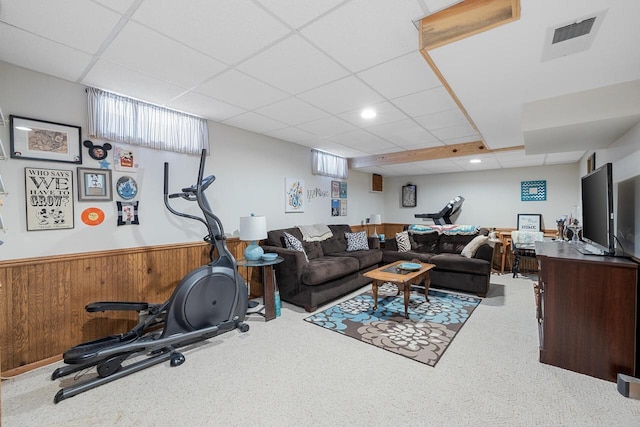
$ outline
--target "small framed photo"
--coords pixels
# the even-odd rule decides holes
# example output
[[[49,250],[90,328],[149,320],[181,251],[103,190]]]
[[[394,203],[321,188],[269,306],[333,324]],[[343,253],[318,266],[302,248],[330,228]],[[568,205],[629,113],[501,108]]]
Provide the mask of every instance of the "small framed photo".
[[[117,207],[118,213],[117,224],[118,226],[127,225],[139,225],[138,210],[138,201],[127,202],[123,202],[117,201]]]
[[[81,168],[77,168],[78,174],[78,201],[112,201],[112,193],[111,170],[107,169],[99,169]]]
[[[517,229],[520,231],[541,231],[541,214],[518,214],[517,219]]]
[[[18,159],[62,162],[82,164],[81,141],[81,128],[76,126],[10,115],[10,157]]]
[[[417,186],[412,184],[408,184],[402,187],[402,207],[417,207]]]

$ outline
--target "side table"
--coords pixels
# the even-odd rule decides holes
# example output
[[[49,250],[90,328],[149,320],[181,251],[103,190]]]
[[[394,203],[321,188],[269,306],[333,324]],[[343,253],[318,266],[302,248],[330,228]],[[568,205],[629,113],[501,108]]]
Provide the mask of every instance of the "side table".
[[[245,260],[247,259],[237,260],[238,267],[262,267],[263,303],[264,301],[265,311],[264,316],[266,321],[272,320],[276,317],[275,310],[275,295],[276,281],[273,266],[284,261],[283,257],[278,257],[272,260]]]

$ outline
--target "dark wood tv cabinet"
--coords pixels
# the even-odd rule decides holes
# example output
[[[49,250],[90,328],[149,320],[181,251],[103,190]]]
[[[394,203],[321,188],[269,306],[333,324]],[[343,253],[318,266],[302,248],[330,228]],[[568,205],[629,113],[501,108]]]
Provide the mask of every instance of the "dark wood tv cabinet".
[[[540,341],[539,358],[540,362],[606,380],[615,382],[618,372],[638,377],[640,365],[638,346],[640,340],[638,316],[639,295],[638,290],[638,264],[625,258],[582,255],[573,244],[562,242],[536,242],[536,254],[539,266],[539,281],[535,289]]]

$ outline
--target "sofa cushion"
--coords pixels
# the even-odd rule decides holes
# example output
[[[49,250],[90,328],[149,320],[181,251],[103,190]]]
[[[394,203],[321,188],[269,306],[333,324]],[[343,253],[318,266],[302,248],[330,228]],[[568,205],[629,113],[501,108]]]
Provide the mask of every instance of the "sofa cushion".
[[[454,235],[446,235],[442,234],[444,235],[440,235],[439,241],[439,245],[437,253],[449,253],[460,254],[466,245],[473,240],[476,235],[464,235],[460,234]]]
[[[415,248],[411,248],[417,252],[424,253],[437,253],[439,246],[439,241],[440,237],[438,233],[414,234],[409,234],[415,243]]]
[[[488,236],[478,235],[462,249],[461,255],[467,258],[472,258],[475,254],[480,246],[484,244],[488,241]]]
[[[302,280],[304,284],[313,286],[322,284],[331,280],[342,277],[355,272],[359,271],[359,264],[358,260],[352,257],[325,256],[320,258],[312,259],[308,264],[303,267],[302,274]]]
[[[269,246],[273,246],[285,248],[286,247],[284,237],[285,232],[295,237],[302,242],[302,235],[297,227],[292,227],[294,228],[289,228],[273,230],[268,231],[266,244]]]
[[[429,253],[421,253],[412,251],[406,252],[391,251],[385,250],[383,253],[383,258],[382,262],[386,264],[401,260],[409,261],[418,260],[422,262],[429,263],[431,259],[435,254]]]
[[[292,235],[286,232],[284,232],[284,236],[285,244],[286,248],[302,252],[305,254],[305,258],[308,262],[310,260],[309,259],[306,253],[303,245],[302,242]]]
[[[399,253],[400,252],[407,252],[411,250],[411,243],[409,239],[409,236],[407,231],[403,231],[403,232],[396,233],[395,237]]]
[[[346,251],[350,252],[355,251],[369,250],[368,240],[365,230],[360,232],[346,232],[345,237],[347,244]]]
[[[347,252],[347,251],[330,254],[329,256],[336,257],[349,257],[353,258],[357,260],[359,264],[359,269],[363,269],[380,263],[382,261],[383,253],[380,249],[371,249],[366,251],[353,251]]]
[[[311,242],[303,241],[303,247],[308,259],[310,260],[324,256],[321,245],[319,241],[315,241]]]
[[[447,253],[432,256],[429,262],[436,265],[436,269],[454,271],[462,273],[468,273],[482,275],[486,275],[490,273],[491,266],[490,262],[484,260],[473,258],[466,258],[459,254]]]

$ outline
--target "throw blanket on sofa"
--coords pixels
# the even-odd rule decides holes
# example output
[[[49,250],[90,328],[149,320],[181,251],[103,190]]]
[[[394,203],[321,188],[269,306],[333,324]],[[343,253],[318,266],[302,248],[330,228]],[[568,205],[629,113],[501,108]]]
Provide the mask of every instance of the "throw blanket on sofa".
[[[478,232],[480,228],[479,226],[469,225],[460,225],[456,224],[444,225],[428,225],[412,224],[408,226],[408,231],[413,234],[422,234],[435,233],[449,235],[472,235]]]
[[[310,242],[321,241],[326,240],[334,235],[326,224],[316,224],[312,225],[297,226],[301,233],[304,241]]]

